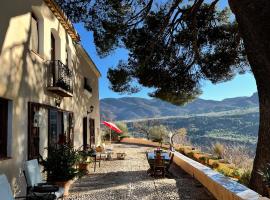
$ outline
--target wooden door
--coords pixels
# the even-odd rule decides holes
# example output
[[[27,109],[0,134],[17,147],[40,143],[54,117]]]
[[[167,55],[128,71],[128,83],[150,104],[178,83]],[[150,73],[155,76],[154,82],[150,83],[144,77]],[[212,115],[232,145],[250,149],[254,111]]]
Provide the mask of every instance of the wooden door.
[[[8,116],[8,100],[0,98],[0,158],[4,158],[7,157],[7,138]]]
[[[95,145],[95,120],[90,118],[89,121],[90,136],[90,146]]]
[[[83,120],[83,149],[86,150],[87,148],[87,117],[84,117]]]

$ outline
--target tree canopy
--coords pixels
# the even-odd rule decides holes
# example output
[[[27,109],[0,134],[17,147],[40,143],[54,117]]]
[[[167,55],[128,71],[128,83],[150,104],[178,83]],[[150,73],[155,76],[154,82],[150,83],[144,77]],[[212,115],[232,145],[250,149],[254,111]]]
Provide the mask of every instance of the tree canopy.
[[[154,89],[150,96],[165,100],[175,104],[182,104],[191,100],[201,94],[201,84],[202,80],[209,80],[214,84],[232,79],[236,73],[242,73],[246,71],[248,67],[246,56],[241,38],[238,32],[238,24],[230,17],[231,15],[229,8],[219,9],[217,7],[218,0],[209,1],[199,0],[184,1],[182,0],[169,0],[165,1],[151,0],[101,0],[97,1],[85,0],[79,0],[75,1],[67,0],[56,0],[59,4],[66,12],[73,22],[83,22],[85,28],[93,32],[96,49],[100,56],[105,56],[118,47],[125,47],[129,52],[128,60],[121,60],[117,66],[108,70],[108,77],[113,91],[123,93],[132,93],[140,91],[140,85]]]

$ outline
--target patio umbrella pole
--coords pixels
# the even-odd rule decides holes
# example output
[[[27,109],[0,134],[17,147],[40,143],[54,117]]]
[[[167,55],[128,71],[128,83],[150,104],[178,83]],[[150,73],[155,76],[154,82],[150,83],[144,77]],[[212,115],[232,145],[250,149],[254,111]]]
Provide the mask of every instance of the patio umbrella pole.
[[[111,142],[111,128],[110,130],[110,144]]]

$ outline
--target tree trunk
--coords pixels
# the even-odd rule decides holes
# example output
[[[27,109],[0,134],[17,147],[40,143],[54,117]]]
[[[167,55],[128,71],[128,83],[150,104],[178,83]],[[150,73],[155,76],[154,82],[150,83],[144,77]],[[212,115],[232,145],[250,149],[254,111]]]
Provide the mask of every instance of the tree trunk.
[[[251,188],[261,194],[266,194],[266,189],[263,183],[262,178],[257,172],[261,169],[265,167],[267,163],[270,163],[270,0],[229,0],[229,4],[231,9],[235,15],[238,23],[241,36],[243,39],[249,62],[257,84],[259,99],[260,122],[259,127],[258,140],[255,160],[250,183]]]

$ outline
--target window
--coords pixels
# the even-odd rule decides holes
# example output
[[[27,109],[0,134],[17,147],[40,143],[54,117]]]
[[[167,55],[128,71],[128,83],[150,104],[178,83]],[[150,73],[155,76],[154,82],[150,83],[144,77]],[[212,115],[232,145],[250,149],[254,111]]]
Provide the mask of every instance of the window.
[[[8,100],[1,98],[0,99],[0,133],[0,159],[8,157],[7,156],[7,151],[8,127]]]
[[[35,15],[33,14],[32,13],[31,22],[31,35],[30,46],[31,50],[32,50],[37,53],[39,53],[39,36],[38,21]]]
[[[92,89],[90,81],[91,80],[85,77],[84,78],[84,89],[91,93],[92,93]]]
[[[73,114],[69,112],[62,111],[55,109],[50,109],[49,112],[49,131],[48,144],[52,146],[55,146],[59,144],[68,144],[73,145]]]
[[[68,46],[66,46],[66,65],[69,66],[69,53]]]

